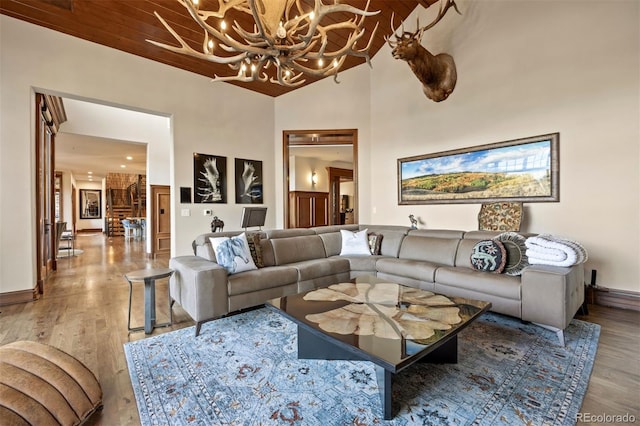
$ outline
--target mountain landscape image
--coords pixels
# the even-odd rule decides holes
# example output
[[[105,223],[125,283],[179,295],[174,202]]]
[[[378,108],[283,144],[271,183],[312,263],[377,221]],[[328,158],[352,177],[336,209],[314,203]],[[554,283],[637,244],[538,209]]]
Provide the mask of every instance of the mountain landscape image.
[[[549,197],[552,191],[551,174],[551,140],[459,153],[445,154],[401,162],[401,173],[400,202],[410,202],[432,200],[465,200],[479,198],[500,198]]]

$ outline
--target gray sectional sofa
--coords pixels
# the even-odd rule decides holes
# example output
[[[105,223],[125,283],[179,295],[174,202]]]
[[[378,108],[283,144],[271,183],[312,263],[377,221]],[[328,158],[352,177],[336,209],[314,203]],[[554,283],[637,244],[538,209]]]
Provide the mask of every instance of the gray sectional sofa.
[[[236,236],[242,231],[201,234],[193,243],[194,255],[171,258],[169,266],[176,271],[170,281],[170,296],[196,321],[196,337],[203,323],[242,309],[260,305],[269,299],[297,293],[346,281],[361,275],[370,274],[394,282],[443,294],[487,301],[492,303],[492,311],[522,319],[555,331],[564,345],[563,331],[584,302],[584,270],[582,265],[563,267],[532,265],[527,267],[517,276],[478,271],[472,268],[470,259],[471,251],[478,241],[495,237],[500,233],[486,231],[420,230],[397,226],[345,225],[300,229],[287,229],[259,231],[261,238],[259,242],[264,268],[229,275],[226,269],[217,264],[209,237]],[[341,256],[341,230],[359,231],[364,229],[382,235],[380,254],[368,256]]]

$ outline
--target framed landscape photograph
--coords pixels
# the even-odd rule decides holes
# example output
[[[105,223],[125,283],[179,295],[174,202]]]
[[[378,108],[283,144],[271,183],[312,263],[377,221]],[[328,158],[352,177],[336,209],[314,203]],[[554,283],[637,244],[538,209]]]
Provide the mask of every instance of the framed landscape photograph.
[[[80,219],[101,219],[101,190],[79,189],[79,207]]]
[[[204,154],[194,153],[194,203],[227,203],[227,158],[222,156],[208,155]]]
[[[559,202],[559,133],[543,135],[467,148],[398,159],[398,204],[479,203],[505,201],[540,202]]]
[[[236,204],[263,204],[263,184],[262,161],[235,158],[235,174]]]

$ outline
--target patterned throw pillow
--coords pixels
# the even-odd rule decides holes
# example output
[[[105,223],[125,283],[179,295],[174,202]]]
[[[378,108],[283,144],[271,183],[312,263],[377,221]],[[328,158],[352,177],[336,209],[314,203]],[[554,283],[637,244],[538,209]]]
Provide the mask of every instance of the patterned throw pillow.
[[[261,238],[260,234],[256,233],[250,234],[247,240],[249,248],[253,261],[257,268],[264,268],[264,263],[262,251],[261,244],[260,245]]]
[[[248,244],[246,234],[243,233],[234,237],[211,237],[210,241],[215,253],[217,263],[225,268],[229,274],[239,273],[245,271],[258,269],[253,261]]]
[[[494,240],[481,240],[474,247],[470,258],[472,267],[476,270],[490,272],[499,273],[503,271],[506,263],[506,251],[504,246],[501,242]]]
[[[512,232],[503,232],[494,239],[500,241],[505,247],[507,255],[507,259],[504,271],[505,274],[512,276],[520,275],[525,267],[529,265],[528,258],[526,254],[527,248],[525,244],[526,238],[518,233]]]
[[[369,232],[368,237],[369,248],[372,255],[380,255],[381,253],[381,246],[383,235],[374,233],[370,233]]]
[[[483,203],[478,216],[479,230],[500,231],[519,231],[523,215],[523,202],[497,202],[495,203]]]

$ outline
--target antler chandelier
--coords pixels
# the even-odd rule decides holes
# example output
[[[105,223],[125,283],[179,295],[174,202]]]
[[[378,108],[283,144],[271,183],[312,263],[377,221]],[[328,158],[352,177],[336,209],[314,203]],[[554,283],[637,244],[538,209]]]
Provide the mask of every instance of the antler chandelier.
[[[377,24],[365,48],[356,47],[357,42],[364,36],[365,30],[363,26],[365,17],[375,15],[380,11],[368,11],[369,0],[363,10],[347,4],[339,4],[337,0],[325,5],[322,0],[315,0],[313,10],[305,10],[301,0],[217,0],[217,9],[212,11],[200,9],[198,0],[177,0],[204,31],[201,51],[194,49],[155,11],[156,16],[179,43],[180,47],[149,40],[153,44],[168,50],[219,64],[227,64],[237,74],[226,76],[214,75],[213,81],[270,82],[290,87],[299,86],[305,82],[304,75],[319,77],[333,76],[337,83],[337,75],[347,56],[363,57],[370,65],[369,49],[377,28]],[[246,29],[235,19],[229,30],[225,17],[238,16],[238,12],[252,16],[254,23],[252,29]],[[346,29],[349,33],[341,46],[334,50],[329,50],[329,34],[339,31],[342,36]],[[353,18],[339,22],[324,23],[323,18],[334,13],[348,13]],[[270,67],[275,67],[275,72],[266,73]],[[212,24],[206,22],[211,19]]]

